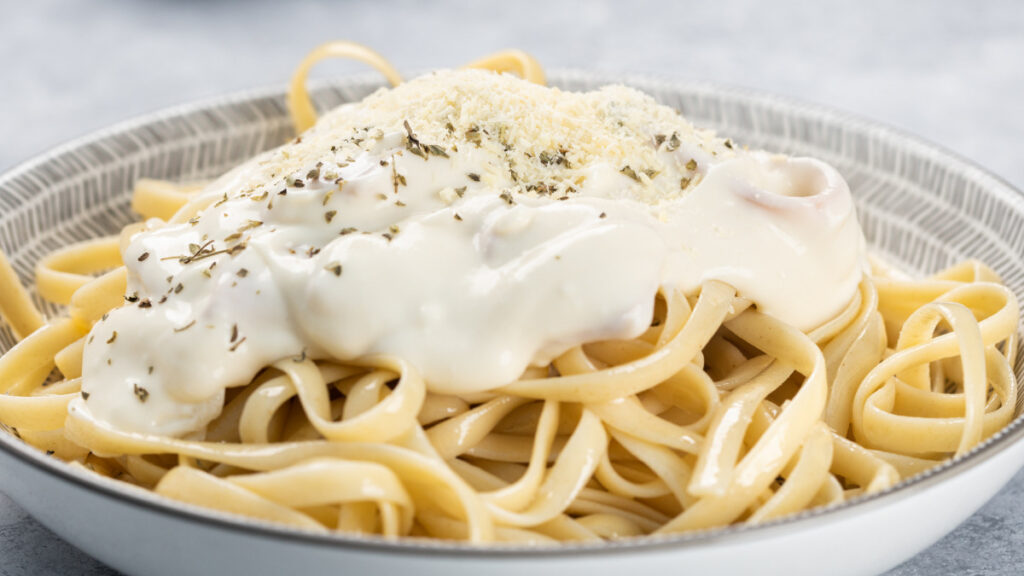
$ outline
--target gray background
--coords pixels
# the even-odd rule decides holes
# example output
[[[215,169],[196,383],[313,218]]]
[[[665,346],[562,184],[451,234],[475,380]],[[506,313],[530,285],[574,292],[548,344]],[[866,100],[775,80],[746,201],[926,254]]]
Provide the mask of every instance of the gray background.
[[[978,162],[1019,188],[1024,188],[1024,2],[893,1],[760,3],[749,0],[718,2],[452,2],[180,1],[19,2],[0,0],[0,171],[66,140],[126,118],[174,104],[253,86],[282,83],[305,52],[322,41],[344,37],[373,46],[403,70],[459,65],[472,58],[512,46],[532,51],[548,68],[569,67],[705,80],[753,88],[828,105],[906,129]],[[900,575],[965,574],[1019,574],[1024,561],[1024,476],[1020,474],[995,499],[952,534],[893,572]],[[0,493],[0,575],[113,573],[43,529]],[[333,63],[318,67],[316,75],[327,76],[360,70],[359,66]]]

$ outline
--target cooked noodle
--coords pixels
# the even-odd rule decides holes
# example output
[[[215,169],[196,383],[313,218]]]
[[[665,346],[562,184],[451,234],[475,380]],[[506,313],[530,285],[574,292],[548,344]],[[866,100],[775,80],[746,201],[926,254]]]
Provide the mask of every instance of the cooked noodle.
[[[121,248],[139,227],[132,225],[122,235],[68,246],[44,258],[37,267],[35,291],[48,301],[68,306],[68,317],[44,320],[0,253],[0,311],[20,341],[0,359],[0,421],[29,444],[78,466],[190,503],[309,530],[499,542],[583,541],[690,531],[741,522],[761,522],[883,490],[950,457],[966,452],[1011,421],[1018,388],[1013,373],[1018,301],[991,270],[976,261],[963,263],[923,280],[905,280],[878,264],[863,276],[855,298],[832,320],[807,334],[757,310],[726,283],[708,280],[697,293],[659,293],[653,325],[636,340],[593,342],[571,349],[546,368],[531,368],[518,381],[489,392],[462,396],[434,394],[414,367],[400,357],[377,356],[351,362],[285,357],[267,367],[249,385],[228,391],[221,414],[195,439],[123,432],[87,415],[73,400],[80,397],[83,347],[92,325],[123,301],[127,288]],[[319,58],[353,56],[377,67],[395,85],[402,80],[386,61],[361,46],[339,43],[319,48],[298,69],[288,98],[296,126],[309,127],[316,118],[304,85],[307,73]],[[131,204],[143,217],[183,222],[198,212],[187,200],[199,187],[140,180]],[[510,51],[471,65],[516,73],[543,84],[543,73],[532,57]]]

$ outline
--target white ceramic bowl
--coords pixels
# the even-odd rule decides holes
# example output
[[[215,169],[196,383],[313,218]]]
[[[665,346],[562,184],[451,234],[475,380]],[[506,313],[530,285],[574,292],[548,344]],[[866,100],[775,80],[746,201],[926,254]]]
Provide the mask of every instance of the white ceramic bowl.
[[[861,574],[882,572],[926,548],[973,513],[1011,478],[1024,459],[1024,421],[1021,417],[973,451],[883,493],[755,527],[738,526],[691,534],[596,545],[569,545],[557,548],[479,547],[447,542],[393,542],[358,537],[316,535],[189,506],[76,470],[25,446],[12,436],[0,432],[0,488],[59,536],[117,569],[132,574],[281,574],[285,573],[462,574],[561,574],[568,570],[594,574],[714,573],[719,574]],[[815,156],[834,164],[847,178],[856,198],[861,223],[873,250],[914,271],[933,271],[970,256],[992,265],[1018,295],[1024,292],[1024,195],[972,164],[907,135],[831,111],[731,89],[569,72],[552,74],[552,83],[570,89],[587,89],[615,81],[631,84],[682,110],[696,124],[715,128],[739,142],[776,151]],[[33,264],[47,252],[66,243],[114,232],[132,219],[127,203],[132,182],[140,176],[183,180],[212,177],[260,151],[282,143],[292,134],[280,89],[249,92],[153,114],[68,144],[0,176],[0,244],[26,282]],[[352,79],[317,89],[317,101],[328,106],[363,97],[377,86],[372,80]],[[7,328],[0,328],[0,353],[14,342]]]

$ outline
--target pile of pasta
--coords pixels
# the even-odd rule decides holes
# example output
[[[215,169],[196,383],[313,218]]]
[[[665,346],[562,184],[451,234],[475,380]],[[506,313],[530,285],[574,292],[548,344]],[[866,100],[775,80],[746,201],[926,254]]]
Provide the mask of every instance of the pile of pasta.
[[[195,437],[175,438],[122,432],[93,419],[78,408],[83,346],[93,324],[124,301],[126,281],[120,250],[140,225],[131,225],[118,236],[76,244],[53,253],[37,265],[36,290],[41,298],[67,307],[68,316],[44,319],[0,253],[0,311],[20,341],[0,359],[0,423],[26,442],[76,466],[192,504],[313,531],[497,542],[587,541],[699,530],[742,522],[758,523],[882,490],[974,447],[1013,420],[1018,389],[1013,373],[1019,308],[1015,297],[988,267],[968,261],[923,280],[911,280],[877,263],[866,273],[852,302],[832,320],[807,334],[759,311],[727,284],[710,280],[696,294],[659,293],[651,327],[635,340],[594,342],[571,349],[548,366],[529,369],[519,380],[490,392],[461,396],[435,394],[412,366],[397,357],[362,358],[355,361],[285,357],[264,369],[250,384],[229,390],[221,414]],[[199,188],[145,180],[137,184],[132,207],[144,217],[169,220]],[[312,108],[302,86],[313,61],[327,55],[357,56],[364,47],[332,43],[303,64],[291,95],[298,125],[309,125]],[[519,53],[504,53],[477,65],[543,77],[531,59]]]

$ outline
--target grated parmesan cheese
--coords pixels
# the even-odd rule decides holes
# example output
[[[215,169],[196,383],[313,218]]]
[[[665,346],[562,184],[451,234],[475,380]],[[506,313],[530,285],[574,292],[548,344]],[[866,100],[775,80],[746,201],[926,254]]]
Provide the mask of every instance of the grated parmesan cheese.
[[[447,155],[467,147],[478,148],[499,160],[488,164],[479,181],[514,194],[565,196],[573,194],[590,178],[607,176],[607,167],[614,167],[629,180],[615,182],[614,196],[627,197],[653,204],[676,197],[699,180],[713,158],[717,161],[734,155],[730,146],[711,131],[697,129],[673,109],[636,90],[620,85],[607,86],[593,92],[575,93],[529,83],[514,76],[478,70],[444,70],[420,77],[392,89],[381,89],[361,101],[340,106],[323,117],[311,130],[262,159],[263,172],[248,183],[252,187],[299,179],[316,166],[343,167],[364,152],[380,153],[394,147],[399,155]],[[410,140],[422,145],[412,151]],[[441,192],[447,201],[451,201],[450,192]]]

